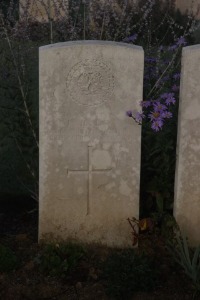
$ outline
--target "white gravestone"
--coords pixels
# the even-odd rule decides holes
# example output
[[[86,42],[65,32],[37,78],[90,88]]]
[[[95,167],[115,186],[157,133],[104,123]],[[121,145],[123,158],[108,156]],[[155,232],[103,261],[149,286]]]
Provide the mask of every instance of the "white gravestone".
[[[97,243],[108,246],[125,247],[131,246],[132,241],[131,228],[127,221],[128,217],[139,217],[140,156],[141,140],[141,127],[125,115],[126,111],[130,109],[140,110],[139,103],[142,99],[143,81],[143,51],[141,47],[133,46],[122,43],[95,41],[79,41],[55,44],[40,48],[40,194],[39,239],[45,239],[49,236],[65,240],[69,239],[87,243]]]
[[[194,245],[200,244],[199,222],[200,220],[200,45],[192,46],[183,48],[182,59],[181,86],[179,110],[178,131],[177,154],[176,176],[175,185],[175,193],[174,214],[175,218],[183,232],[187,235],[191,244]]]

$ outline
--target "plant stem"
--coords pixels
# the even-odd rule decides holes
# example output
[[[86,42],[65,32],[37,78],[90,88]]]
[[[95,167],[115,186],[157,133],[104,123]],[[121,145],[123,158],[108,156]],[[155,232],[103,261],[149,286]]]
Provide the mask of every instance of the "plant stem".
[[[25,109],[25,113],[28,119],[28,120],[31,130],[33,136],[36,144],[39,149],[39,144],[37,140],[37,138],[33,125],[30,114],[29,109],[27,105],[26,98],[26,94],[25,94],[21,78],[19,72],[18,66],[17,63],[13,50],[9,36],[4,22],[3,17],[4,16],[0,15],[0,19],[2,24],[3,30],[5,34],[7,42],[8,42],[10,52],[13,59],[13,63],[15,68],[18,81],[19,85],[19,88],[22,96],[23,104]]]

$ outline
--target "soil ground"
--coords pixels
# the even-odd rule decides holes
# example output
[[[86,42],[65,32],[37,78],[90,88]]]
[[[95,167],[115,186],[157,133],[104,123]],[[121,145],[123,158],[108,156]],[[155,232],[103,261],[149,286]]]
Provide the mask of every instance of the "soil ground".
[[[15,201],[8,201],[0,202],[0,243],[11,248],[20,259],[21,262],[19,267],[8,273],[0,273],[0,299],[5,300],[87,300],[101,300],[116,299],[106,294],[105,283],[101,276],[101,270],[98,269],[97,262],[104,261],[113,250],[105,248],[95,247],[88,248],[88,253],[86,257],[80,260],[76,268],[64,279],[53,277],[46,275],[39,270],[35,259],[41,250],[41,246],[37,242],[38,218],[38,210],[36,205],[25,199],[21,202]],[[156,289],[150,293],[142,292],[134,294],[131,299],[139,300],[151,300],[155,299],[160,300],[192,300],[193,289],[190,280],[186,277],[184,273],[173,261],[166,249],[161,236],[153,234],[141,235],[138,251],[145,251],[156,258],[157,262],[155,267],[160,269],[160,282]]]

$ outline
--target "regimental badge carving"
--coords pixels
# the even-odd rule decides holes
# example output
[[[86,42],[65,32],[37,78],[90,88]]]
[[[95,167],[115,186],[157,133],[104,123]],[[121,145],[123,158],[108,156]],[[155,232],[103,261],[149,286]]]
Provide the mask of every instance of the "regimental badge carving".
[[[72,68],[67,77],[67,89],[70,94],[72,100],[79,104],[88,106],[99,105],[109,100],[113,92],[114,86],[114,77],[111,69],[105,62],[94,59],[95,60],[85,60],[78,63]]]

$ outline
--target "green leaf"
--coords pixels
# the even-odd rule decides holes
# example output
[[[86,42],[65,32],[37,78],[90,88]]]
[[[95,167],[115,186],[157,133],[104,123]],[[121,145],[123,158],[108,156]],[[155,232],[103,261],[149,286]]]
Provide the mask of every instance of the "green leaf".
[[[200,255],[200,246],[198,246],[195,251],[192,261],[192,268],[193,268],[198,265],[198,263],[197,265]]]
[[[183,241],[184,251],[185,251],[185,255],[187,262],[189,268],[193,268],[192,267],[190,256],[188,244],[187,240],[185,235],[182,236]]]
[[[188,263],[189,263],[189,267],[191,263],[189,259],[189,262],[188,261],[188,260],[185,254],[185,249],[182,241],[180,237],[178,236],[177,235],[178,250],[178,254],[180,258],[180,262],[182,263],[185,270],[186,272],[189,268],[190,270],[190,266],[188,269]]]
[[[156,195],[156,200],[157,208],[159,213],[163,213],[164,201],[163,197],[159,194]]]

